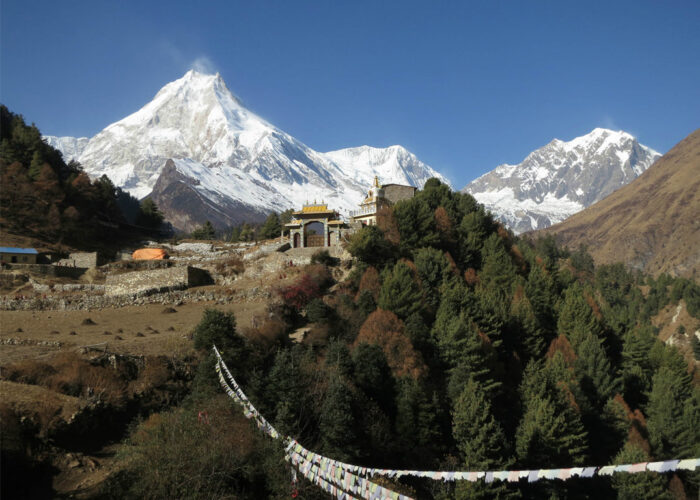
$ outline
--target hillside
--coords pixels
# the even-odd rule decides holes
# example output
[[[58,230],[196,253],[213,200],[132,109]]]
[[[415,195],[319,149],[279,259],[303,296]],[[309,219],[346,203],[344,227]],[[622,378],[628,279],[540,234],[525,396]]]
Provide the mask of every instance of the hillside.
[[[572,248],[584,244],[598,264],[622,261],[628,265],[656,275],[663,272],[686,277],[698,277],[700,269],[700,128],[683,140],[634,181],[601,201],[574,215],[562,223],[543,230],[541,234],[554,234],[560,242]]]
[[[27,125],[22,116],[11,112],[6,106],[0,104],[0,227],[0,241],[5,245],[28,243],[39,248],[51,248],[60,251],[70,248],[95,249],[108,249],[124,241],[156,234],[163,218],[151,203],[140,204],[137,200],[117,187],[105,176],[91,180],[77,162],[65,162],[60,151],[43,141],[39,129],[34,125]]]

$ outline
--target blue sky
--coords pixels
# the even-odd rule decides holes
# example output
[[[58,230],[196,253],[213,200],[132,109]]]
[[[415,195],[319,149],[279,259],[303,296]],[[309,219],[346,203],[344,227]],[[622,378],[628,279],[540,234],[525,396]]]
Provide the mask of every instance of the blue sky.
[[[526,154],[556,137],[566,141],[600,126],[628,131],[653,148],[665,152],[700,125],[700,2],[637,1],[566,2],[556,1],[415,2],[409,1],[281,1],[181,2],[1,0],[0,7],[0,101],[48,134],[89,136],[146,104],[163,85],[183,75],[195,63],[220,72],[229,87],[249,108],[318,151],[368,144],[379,147],[400,144],[449,177],[457,189],[500,163],[519,163]]]

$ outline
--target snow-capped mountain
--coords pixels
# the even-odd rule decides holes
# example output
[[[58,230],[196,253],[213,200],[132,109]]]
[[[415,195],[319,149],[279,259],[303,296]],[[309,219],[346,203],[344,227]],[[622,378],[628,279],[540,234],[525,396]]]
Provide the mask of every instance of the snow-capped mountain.
[[[105,174],[117,185],[139,198],[151,195],[177,229],[187,230],[207,220],[220,227],[262,217],[267,213],[300,206],[307,201],[326,201],[330,206],[343,212],[356,208],[376,174],[383,183],[411,184],[420,187],[431,177],[445,178],[400,146],[379,149],[366,146],[324,153],[317,152],[248,110],[228,89],[219,74],[209,75],[191,70],[181,78],[164,86],[151,101],[138,111],[111,125],[90,139],[77,157],[89,175],[95,178]],[[68,138],[61,138],[54,143],[67,157],[71,152],[61,146],[70,143]]]
[[[78,138],[66,136],[65,137],[49,136],[43,136],[44,140],[51,146],[59,150],[63,153],[64,160],[67,162],[78,159],[87,145],[90,139],[86,137],[82,137]]]
[[[530,153],[522,163],[515,165],[503,164],[468,184],[462,191],[471,194],[481,203],[516,233],[548,227],[599,201],[636,178],[654,163],[661,155],[657,152],[641,144],[627,132],[596,128],[590,133],[567,142],[555,139],[545,146]]]

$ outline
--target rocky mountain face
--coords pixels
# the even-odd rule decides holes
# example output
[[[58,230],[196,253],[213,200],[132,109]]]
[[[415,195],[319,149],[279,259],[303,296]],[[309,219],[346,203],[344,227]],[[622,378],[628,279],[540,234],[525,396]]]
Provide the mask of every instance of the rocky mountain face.
[[[601,201],[574,215],[562,223],[546,229],[541,233],[555,234],[558,240],[572,249],[584,243],[598,264],[623,262],[630,266],[654,274],[663,272],[697,279],[700,274],[700,129],[698,129],[665,154],[637,179],[616,191]]]
[[[140,199],[150,195],[177,229],[189,230],[207,220],[219,227],[260,219],[270,212],[299,206],[308,201],[323,201],[342,212],[355,209],[376,175],[384,183],[409,184],[420,187],[432,176],[448,182],[444,177],[399,145],[382,149],[365,146],[324,153],[317,152],[249,111],[228,89],[220,76],[189,71],[181,78],[164,86],[150,102],[138,111],[109,126],[83,144],[83,139],[46,137],[47,141],[64,152],[66,158],[75,157],[93,178],[105,174],[116,184]]]
[[[488,209],[516,233],[539,229],[555,224],[606,197],[616,190],[634,180],[654,163],[661,155],[655,151],[641,144],[632,136],[625,132],[596,128],[590,133],[567,142],[555,139],[545,146],[532,152],[518,165],[503,164],[468,184],[462,191],[471,194]]]

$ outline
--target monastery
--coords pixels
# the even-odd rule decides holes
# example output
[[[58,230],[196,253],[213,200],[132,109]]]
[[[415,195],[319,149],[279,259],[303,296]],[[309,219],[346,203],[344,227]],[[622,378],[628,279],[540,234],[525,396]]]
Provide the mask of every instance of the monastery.
[[[375,176],[374,181],[368,190],[366,198],[359,204],[359,209],[351,212],[349,221],[345,221],[336,210],[331,209],[324,203],[305,204],[301,210],[293,212],[293,219],[284,226],[289,232],[289,243],[292,248],[321,247],[327,247],[340,245],[344,238],[355,232],[364,225],[377,225],[377,213],[383,208],[391,206],[400,200],[412,198],[417,191],[417,187],[395,184],[380,185],[378,178]]]

